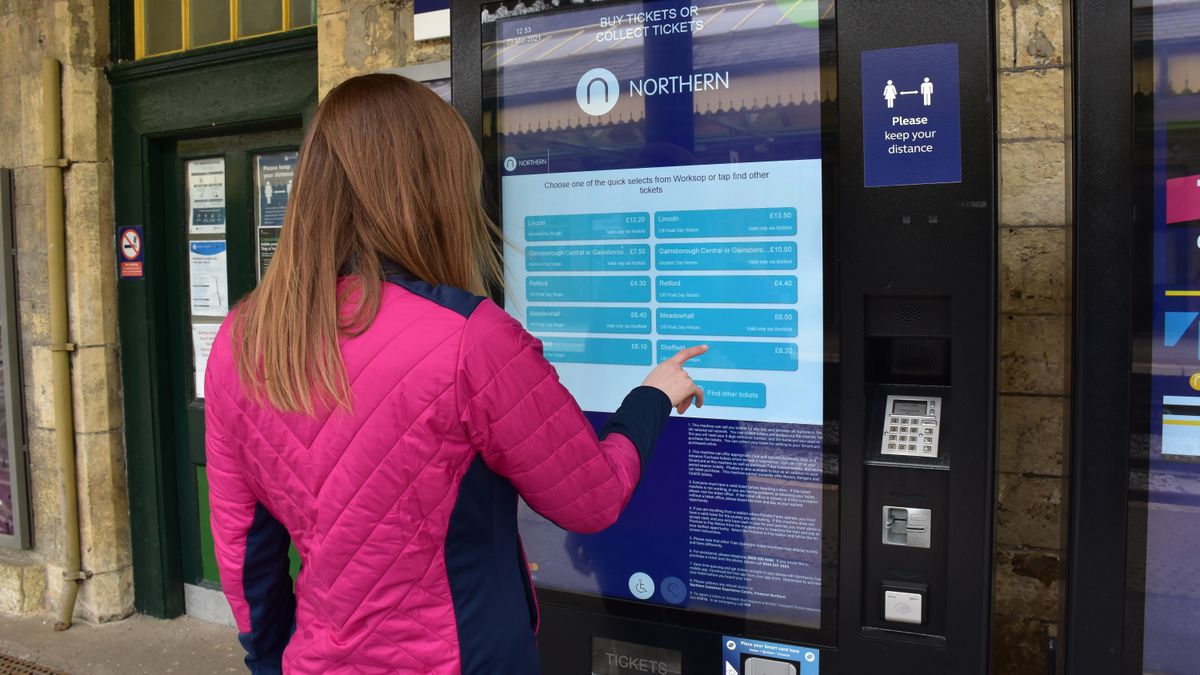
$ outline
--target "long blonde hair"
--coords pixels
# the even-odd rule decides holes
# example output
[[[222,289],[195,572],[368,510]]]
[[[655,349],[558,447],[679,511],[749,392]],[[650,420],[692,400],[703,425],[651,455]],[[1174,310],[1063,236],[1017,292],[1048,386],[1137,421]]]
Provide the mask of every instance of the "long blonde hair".
[[[234,342],[239,375],[250,396],[284,411],[311,414],[320,406],[351,407],[349,384],[339,348],[339,337],[358,335],[368,328],[378,312],[385,263],[395,264],[409,274],[434,285],[447,284],[482,295],[501,280],[498,230],[481,205],[481,157],[462,118],[433,92],[417,82],[396,75],[374,74],[349,79],[332,90],[319,106],[300,152],[278,249],[260,285],[239,304],[234,321]]]

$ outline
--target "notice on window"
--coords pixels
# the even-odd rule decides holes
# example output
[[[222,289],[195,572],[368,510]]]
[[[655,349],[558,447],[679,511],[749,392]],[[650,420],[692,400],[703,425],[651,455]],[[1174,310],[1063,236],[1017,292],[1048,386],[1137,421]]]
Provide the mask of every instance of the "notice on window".
[[[264,277],[277,249],[281,230],[280,228],[266,228],[258,230],[258,268],[257,270],[259,282]]]
[[[189,262],[191,289],[191,314],[198,316],[223,317],[228,313],[229,303],[227,263],[227,243],[223,241],[191,241],[189,248]]]
[[[223,157],[187,161],[187,172],[189,232],[193,234],[220,234],[225,232],[226,222],[226,204],[225,161]]]
[[[220,325],[216,323],[194,323],[192,327],[193,360],[195,377],[194,386],[195,398],[200,399],[205,398],[204,383],[208,359]]]
[[[258,248],[258,275],[261,280],[275,254],[293,186],[293,182],[298,156],[296,151],[260,155],[256,157],[256,225]]]
[[[292,188],[298,154],[297,152],[284,152],[256,156],[257,224],[259,228],[278,228],[282,227]]]

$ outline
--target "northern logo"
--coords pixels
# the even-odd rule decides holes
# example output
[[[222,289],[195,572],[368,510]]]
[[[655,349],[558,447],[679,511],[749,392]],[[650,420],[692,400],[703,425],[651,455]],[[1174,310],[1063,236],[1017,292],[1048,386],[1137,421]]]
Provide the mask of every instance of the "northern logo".
[[[593,68],[583,74],[577,85],[576,94],[578,106],[587,114],[593,116],[601,116],[611,111],[618,102],[620,85],[614,74],[605,68]]]

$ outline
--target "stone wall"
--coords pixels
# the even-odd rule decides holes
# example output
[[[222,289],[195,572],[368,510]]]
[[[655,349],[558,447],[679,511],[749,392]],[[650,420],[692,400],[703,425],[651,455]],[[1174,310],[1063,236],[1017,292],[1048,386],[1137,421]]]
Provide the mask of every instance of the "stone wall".
[[[0,612],[25,613],[56,609],[65,553],[61,522],[60,475],[56,454],[49,342],[48,286],[42,174],[41,111],[41,58],[48,56],[61,60],[64,155],[71,163],[64,176],[70,328],[69,339],[78,346],[71,358],[74,399],[83,567],[95,575],[82,586],[76,612],[79,617],[99,621],[127,616],[133,607],[130,535],[124,457],[116,311],[116,287],[113,245],[111,109],[109,89],[103,70],[109,55],[109,9],[107,0],[0,0],[0,167],[14,168],[20,326],[31,467],[34,548],[23,553],[0,549]]]
[[[413,40],[413,0],[318,0],[318,39],[319,95],[323,98],[328,91],[347,78],[385,69],[445,60],[450,58],[450,41],[446,39],[417,42]]]
[[[1063,486],[1066,418],[1069,408],[1069,318],[1070,312],[1069,245],[1066,215],[1063,0],[1000,0],[997,5],[1000,165],[999,308],[997,529],[993,607],[993,672],[999,675],[1045,672],[1047,637],[1056,633],[1060,611],[1060,581],[1064,522]]]

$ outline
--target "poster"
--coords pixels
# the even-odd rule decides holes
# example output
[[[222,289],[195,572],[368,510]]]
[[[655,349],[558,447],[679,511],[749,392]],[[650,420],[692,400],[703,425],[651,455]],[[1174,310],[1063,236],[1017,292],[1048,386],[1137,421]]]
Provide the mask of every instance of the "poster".
[[[260,282],[265,275],[269,265],[277,249],[278,245],[281,228],[264,228],[258,230],[258,279]]]
[[[298,153],[293,151],[258,155],[255,159],[256,171],[255,176],[256,198],[256,227],[258,247],[258,279],[262,279],[277,249],[279,237],[284,221],[292,189]]]
[[[194,384],[195,398],[200,399],[205,398],[204,387],[204,382],[208,359],[220,325],[216,323],[193,323],[192,330],[193,360],[195,377]]]
[[[863,52],[861,60],[863,108],[864,186],[877,187],[961,182],[961,157],[958,48],[956,42],[869,51]]]
[[[222,157],[187,161],[187,175],[189,232],[193,234],[221,234],[225,232],[226,212],[225,159]]]
[[[222,317],[228,313],[229,304],[227,264],[227,244],[223,239],[213,241],[191,241],[189,247],[189,262],[191,293],[191,314],[199,316]]]
[[[256,156],[256,181],[257,227],[262,228],[278,228],[282,227],[291,192],[298,154],[297,152],[282,152]]]

